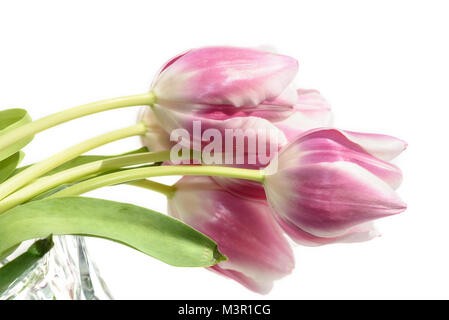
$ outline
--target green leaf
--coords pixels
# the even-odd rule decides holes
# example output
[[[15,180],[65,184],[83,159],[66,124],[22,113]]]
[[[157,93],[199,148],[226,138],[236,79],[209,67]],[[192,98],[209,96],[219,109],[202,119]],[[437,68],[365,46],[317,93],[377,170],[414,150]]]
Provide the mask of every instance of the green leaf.
[[[46,176],[54,174],[71,168],[99,160],[103,160],[120,156],[124,155],[128,155],[146,152],[148,152],[148,150],[145,146],[136,150],[129,152],[117,155],[88,155],[80,156],[67,162],[48,172],[43,176]],[[17,169],[13,172],[12,176],[17,174],[24,170],[32,165],[32,164]]]
[[[27,251],[13,260],[9,262],[0,268],[0,294],[4,293],[8,288],[15,280],[21,276],[28,270],[46,254],[53,246],[52,236],[51,235],[45,239],[39,240],[30,246]]]
[[[21,244],[18,244],[4,251],[0,254],[0,262],[1,262],[14,252],[20,245]]]
[[[24,152],[20,151],[18,152],[17,152],[11,156],[5,159],[0,161],[0,183],[1,183],[7,179],[13,172],[17,166],[22,160],[24,156]]]
[[[182,222],[163,214],[141,207],[129,204],[99,199],[79,197],[64,197],[60,198],[46,199],[31,202],[16,207],[0,215],[0,254],[17,244],[26,240],[46,237],[51,234],[56,235],[83,235],[109,239],[127,245],[155,258],[173,266],[192,267],[204,267],[211,266],[226,259],[218,250],[217,245],[214,241]]]
[[[26,110],[22,109],[9,109],[7,110],[0,111],[0,136],[32,121],[29,115]],[[4,149],[0,150],[0,160],[6,159],[20,150],[30,142],[32,141],[33,137],[28,137]]]

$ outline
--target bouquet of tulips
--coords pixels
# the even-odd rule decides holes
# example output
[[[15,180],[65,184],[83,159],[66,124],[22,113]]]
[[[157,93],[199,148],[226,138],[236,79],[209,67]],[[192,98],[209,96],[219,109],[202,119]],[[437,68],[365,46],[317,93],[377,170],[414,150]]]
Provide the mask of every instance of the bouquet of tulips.
[[[0,269],[0,292],[6,290],[11,283],[52,248],[52,235],[79,235],[105,238],[131,247],[171,265],[185,267],[203,267],[235,280],[249,289],[262,294],[270,292],[274,281],[288,275],[294,269],[294,256],[288,239],[305,246],[366,241],[379,235],[371,221],[402,212],[407,207],[395,192],[402,180],[401,170],[390,162],[406,148],[405,142],[392,136],[344,131],[333,127],[330,107],[318,91],[295,88],[293,82],[299,65],[292,57],[248,48],[224,47],[206,47],[185,52],[168,61],[156,76],[149,92],[141,94],[105,100],[72,108],[32,122],[26,110],[14,109],[0,111],[0,261],[10,255],[23,241],[37,239],[25,253],[10,261]],[[31,165],[19,167],[24,154],[21,150],[39,132],[68,121],[99,112],[132,106],[143,106],[137,124],[98,136],[73,146]],[[117,184],[127,184],[162,193],[167,197],[168,215],[135,205],[81,196],[88,191]],[[102,145],[131,136],[141,136],[144,148],[115,156],[82,155]],[[155,182],[150,178],[170,175],[183,176],[175,185],[167,185]]]

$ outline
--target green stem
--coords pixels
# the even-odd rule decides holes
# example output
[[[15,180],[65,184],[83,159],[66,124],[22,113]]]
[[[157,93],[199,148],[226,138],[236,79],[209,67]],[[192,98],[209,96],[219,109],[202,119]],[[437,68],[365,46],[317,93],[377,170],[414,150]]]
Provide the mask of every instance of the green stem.
[[[87,104],[72,108],[50,115],[17,128],[5,134],[0,137],[0,150],[2,150],[13,144],[26,138],[34,135],[47,129],[74,119],[100,112],[124,107],[128,107],[142,105],[152,105],[156,102],[156,97],[153,92],[109,99]]]
[[[4,199],[4,198],[33,180],[66,162],[88,151],[108,143],[125,138],[138,135],[143,135],[147,130],[146,126],[142,123],[138,123],[138,124],[101,135],[85,141],[69,148],[33,165],[6,181],[0,185],[0,200]]]
[[[126,171],[113,173],[90,179],[79,183],[54,194],[49,198],[78,195],[103,187],[142,179],[150,177],[178,175],[191,175],[220,176],[250,180],[261,182],[263,183],[264,179],[264,174],[263,170],[256,170],[227,167],[213,166],[188,166],[166,166],[146,168],[131,169]]]
[[[162,194],[169,198],[173,196],[174,192],[176,191],[176,187],[167,185],[150,180],[145,179],[141,179],[143,180],[140,180],[129,182],[127,184],[138,187],[154,191]]]
[[[43,177],[15,192],[1,201],[0,202],[0,214],[16,206],[25,202],[42,193],[64,184],[73,182],[83,178],[89,177],[96,174],[123,167],[147,163],[162,162],[170,159],[170,151],[163,151],[161,152],[152,152],[120,156],[108,159],[96,161],[75,167],[49,176]]]

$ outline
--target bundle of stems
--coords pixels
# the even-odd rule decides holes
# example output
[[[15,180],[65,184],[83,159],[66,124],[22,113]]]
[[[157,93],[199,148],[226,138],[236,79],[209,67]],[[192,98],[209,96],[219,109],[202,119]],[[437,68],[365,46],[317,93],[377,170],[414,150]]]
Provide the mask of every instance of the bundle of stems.
[[[163,162],[170,161],[171,150],[156,152],[134,152],[116,156],[102,157],[94,162],[97,156],[84,161],[76,161],[85,153],[103,145],[122,139],[146,134],[148,129],[142,121],[133,125],[97,136],[67,148],[37,163],[18,169],[5,181],[0,186],[0,216],[7,214],[13,208],[37,199],[77,196],[102,187],[126,183],[131,185],[148,189],[161,193],[169,197],[173,194],[175,187],[146,179],[152,177],[177,175],[196,175],[221,176],[253,180],[263,182],[264,176],[263,171],[228,167],[195,165],[169,165],[159,166]],[[92,114],[118,108],[137,106],[153,106],[156,102],[156,96],[150,92],[142,94],[105,100],[72,108],[20,126],[0,136],[0,150],[6,149],[18,142],[31,137],[38,133],[68,121]],[[0,269],[0,279],[2,270],[8,270],[8,279],[12,277],[11,263]],[[0,252],[0,259],[9,254],[11,250],[7,252]],[[199,156],[191,152],[187,159]],[[24,272],[23,267],[14,269],[19,273]],[[41,258],[43,254],[42,249],[36,257]],[[20,259],[15,261],[13,265],[20,265]],[[49,245],[44,248],[52,249]]]

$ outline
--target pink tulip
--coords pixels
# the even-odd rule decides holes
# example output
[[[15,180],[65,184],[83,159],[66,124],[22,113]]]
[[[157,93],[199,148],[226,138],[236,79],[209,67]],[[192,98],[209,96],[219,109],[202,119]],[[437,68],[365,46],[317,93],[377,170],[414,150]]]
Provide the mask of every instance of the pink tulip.
[[[286,143],[284,135],[270,122],[283,120],[292,114],[294,104],[297,98],[295,90],[290,84],[295,76],[298,68],[297,61],[290,57],[248,48],[224,47],[208,47],[191,50],[172,59],[166,64],[153,82],[152,89],[157,97],[157,102],[153,108],[155,116],[161,127],[168,133],[180,128],[186,129],[193,136],[193,121],[201,121],[201,134],[208,129],[217,129],[223,136],[226,129],[250,129],[276,132],[277,143],[282,144]]]
[[[221,252],[227,256],[228,260],[219,263],[209,269],[235,280],[253,291],[264,294],[269,292],[272,287],[274,281],[290,273],[294,267],[294,259],[292,251],[280,228],[272,216],[266,203],[239,198],[226,191],[208,177],[189,176],[181,179],[176,185],[176,191],[173,197],[168,200],[168,211],[170,215],[188,224],[216,241]]]
[[[290,141],[297,137],[301,133],[314,128],[331,126],[332,120],[332,115],[330,105],[317,90],[298,89],[296,93],[297,94],[296,101],[293,107],[294,112],[285,120],[272,123],[284,133],[287,140]],[[266,200],[264,187],[259,183],[251,181],[221,177],[212,177],[222,186],[231,192],[241,196],[259,200]],[[247,165],[237,166],[252,169],[257,169],[262,168],[266,165]],[[277,152],[272,155],[277,155]],[[284,145],[283,143],[280,147]]]
[[[276,173],[266,176],[265,185],[267,199],[274,213],[290,227],[295,228],[317,237],[332,238],[344,236],[354,227],[375,219],[396,214],[405,210],[406,206],[397,195],[393,189],[399,185],[402,176],[400,170],[393,165],[372,156],[359,145],[348,139],[345,134],[335,129],[313,130],[300,136],[280,151]]]
[[[407,147],[406,142],[397,138],[386,135],[354,132],[332,129],[326,131],[338,141],[331,139],[321,139],[320,145],[316,139],[309,142],[303,142],[304,153],[308,147],[314,153],[304,156],[304,160],[318,156],[328,157],[332,161],[338,160],[342,156],[351,158],[353,162],[357,163],[370,171],[388,183],[393,189],[397,189],[400,185],[402,181],[402,172],[398,167],[381,159],[389,160],[395,157]],[[240,196],[263,200],[265,199],[265,190],[260,184],[250,181],[221,177],[213,177],[217,182],[229,191],[240,195]],[[290,130],[291,136],[287,136],[289,140],[293,141],[301,135],[299,128]],[[307,134],[309,138],[313,137],[318,138],[322,131],[320,130],[316,133],[306,132],[302,134]],[[343,152],[337,153],[334,147],[340,144],[345,145]],[[247,165],[242,167],[256,169],[262,166],[251,166]]]
[[[289,57],[248,48],[226,47],[207,47],[191,50],[172,59],[165,65],[153,83],[153,89],[160,104],[192,112],[190,106],[195,105],[202,109],[209,109],[210,112],[214,112],[216,107],[223,107],[222,111],[226,113],[228,109],[235,109],[232,107],[253,107],[265,102],[269,106],[271,101],[276,100],[284,92],[295,76],[298,68],[297,60]],[[280,101],[282,106],[290,106],[289,95],[284,95]]]
[[[288,118],[278,122],[271,120],[271,125],[261,119],[254,119],[252,116],[247,123],[243,119],[239,124],[241,128],[245,129],[253,127],[258,128],[265,125],[268,130],[273,128],[272,124],[277,128],[281,130],[285,135],[279,134],[280,147],[285,144],[288,140],[292,140],[301,133],[313,128],[324,127],[329,127],[332,122],[332,113],[329,105],[319,92],[315,90],[298,89],[294,100],[293,111]],[[175,128],[181,121],[180,128],[187,128],[189,132],[192,130],[192,115],[179,112],[177,116],[169,117],[165,117],[169,114],[174,115],[175,111],[165,110],[161,107],[156,106],[152,109],[145,107],[141,110],[138,119],[144,121],[149,128],[149,132],[142,138],[142,143],[152,151],[169,150],[176,143],[169,140],[170,136],[162,127],[155,116],[155,112],[160,114],[162,125],[171,128]],[[216,119],[202,120],[203,128],[214,128],[225,127],[228,125],[220,123],[222,122],[216,114]],[[264,194],[263,188],[261,193]],[[255,166],[247,166],[249,168]],[[204,126],[205,121],[207,126]]]
[[[403,141],[394,137],[385,135],[353,132],[338,130],[334,129],[343,137],[359,150],[364,150],[364,152],[380,158],[375,160],[371,166],[369,162],[362,161],[362,166],[367,168],[390,184],[393,189],[398,188],[402,180],[402,173],[398,167],[390,163],[379,160],[381,159],[388,160],[395,157],[406,148],[407,144]],[[221,177],[213,177],[218,183],[229,191],[241,196],[261,200],[266,200],[264,188],[259,184],[252,181]],[[256,169],[260,168],[264,166],[256,166],[246,165],[241,167]],[[294,135],[287,138],[294,140],[293,137],[297,138],[300,134]],[[357,154],[353,152],[353,157]],[[297,133],[299,130],[295,130]],[[357,162],[359,160],[353,160]]]

